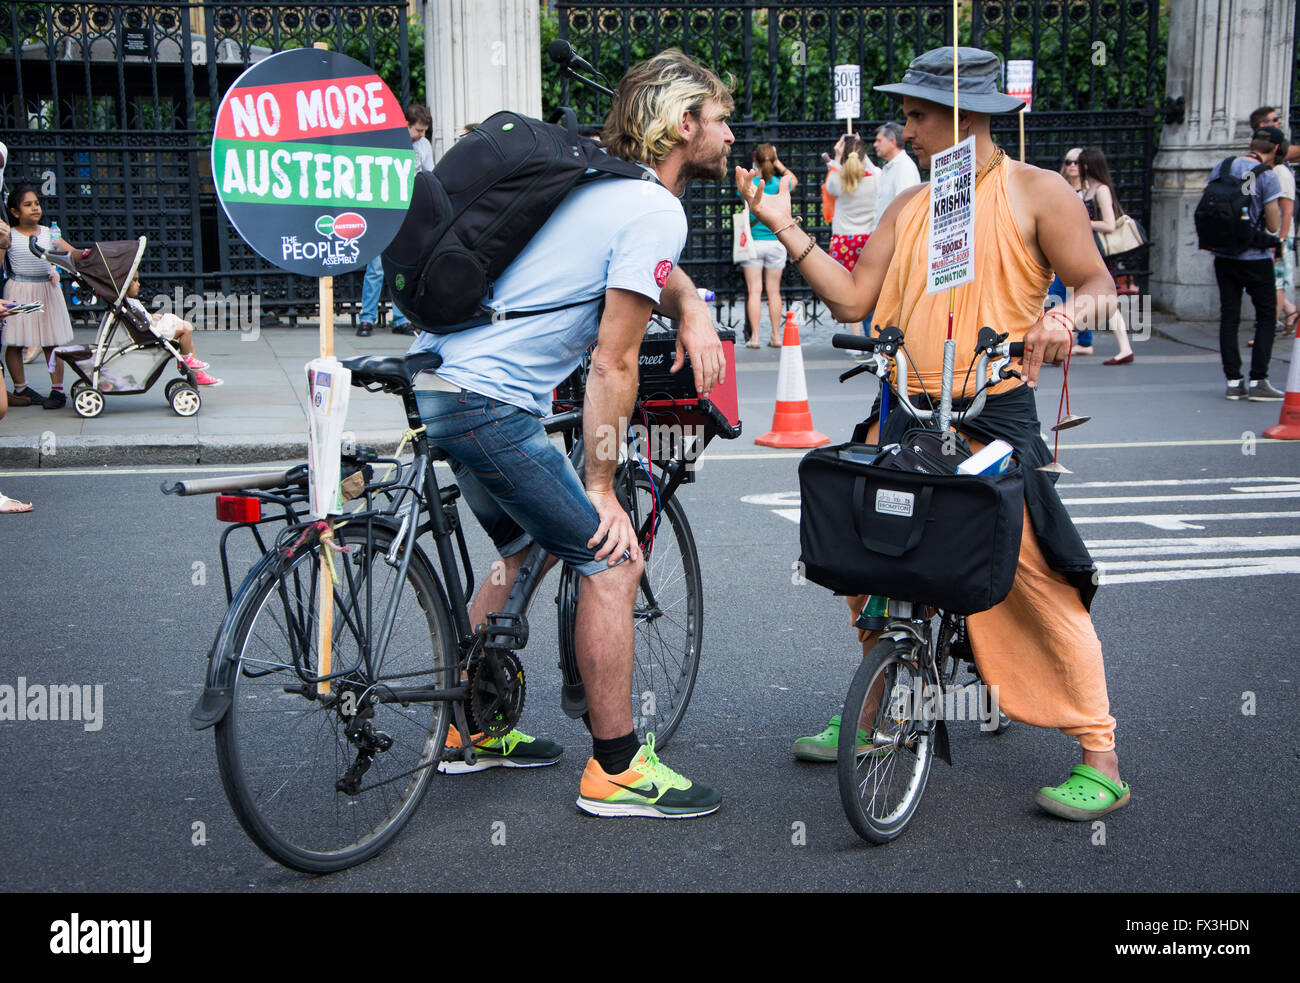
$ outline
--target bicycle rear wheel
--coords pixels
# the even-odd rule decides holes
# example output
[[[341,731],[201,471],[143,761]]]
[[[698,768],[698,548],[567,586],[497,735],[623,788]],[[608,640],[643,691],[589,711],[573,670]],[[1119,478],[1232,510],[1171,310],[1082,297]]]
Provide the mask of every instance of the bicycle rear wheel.
[[[402,582],[386,560],[392,533],[377,528],[369,539],[363,526],[336,530],[335,541],[352,552],[335,554],[334,614],[331,671],[345,674],[331,681],[329,697],[322,698],[315,683],[304,683],[299,670],[311,677],[319,671],[317,632],[320,592],[319,545],[269,574],[261,572],[234,601],[243,607],[233,627],[234,659],[225,675],[233,701],[215,730],[218,762],[226,794],[239,821],[254,843],[275,861],[297,870],[323,874],[367,861],[387,846],[419,806],[444,745],[451,711],[448,702],[391,702],[374,699],[399,688],[452,686],[458,676],[457,649],[443,592],[420,554],[413,555]],[[396,591],[398,605],[382,665],[371,666],[363,656],[377,646],[387,604]]]
[[[631,699],[633,723],[638,737],[644,743],[647,732],[654,732],[656,749],[665,747],[684,717],[697,675],[703,632],[703,589],[698,555],[685,510],[675,497],[660,508],[658,530],[646,555],[645,570],[634,605],[634,660]],[[559,597],[559,624],[561,665],[566,682],[579,679],[574,638],[579,587],[582,578],[566,567],[563,573]],[[638,475],[630,511],[635,528],[642,528],[651,516],[654,500],[648,480]]]
[[[874,843],[887,843],[901,834],[912,818],[924,792],[934,752],[931,715],[927,710],[926,674],[913,644],[888,638],[876,645],[862,662],[853,679],[841,718],[837,764],[840,795],[847,817],[858,835]],[[860,729],[853,726],[853,721],[860,721]],[[857,729],[865,732],[859,741]]]

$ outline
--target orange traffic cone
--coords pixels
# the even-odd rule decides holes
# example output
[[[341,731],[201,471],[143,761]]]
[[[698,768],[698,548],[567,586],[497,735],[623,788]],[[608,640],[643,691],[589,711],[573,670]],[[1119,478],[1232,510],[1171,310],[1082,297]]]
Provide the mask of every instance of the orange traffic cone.
[[[1300,440],[1300,320],[1298,320],[1296,335],[1293,342],[1292,358],[1286,388],[1286,392],[1281,410],[1278,424],[1266,429],[1263,433],[1264,437],[1274,439]]]
[[[829,443],[829,438],[814,429],[807,395],[799,335],[794,312],[789,310],[786,314],[777,385],[777,395],[772,430],[755,440],[755,444],[781,448],[811,448]]]

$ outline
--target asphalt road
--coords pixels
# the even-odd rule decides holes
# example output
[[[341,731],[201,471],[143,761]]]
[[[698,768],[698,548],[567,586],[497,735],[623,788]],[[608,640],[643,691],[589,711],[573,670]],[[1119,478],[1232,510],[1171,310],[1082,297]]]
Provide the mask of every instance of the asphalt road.
[[[1277,419],[1277,404],[1225,403],[1215,356],[1159,340],[1140,345],[1136,364],[1114,369],[1083,361],[1072,367],[1072,406],[1094,422],[1065,436],[1061,490],[1104,571],[1093,614],[1104,648],[1123,773],[1133,788],[1133,803],[1099,828],[1052,819],[1032,803],[1035,788],[1063,780],[1078,752],[1066,736],[1019,725],[994,738],[965,723],[951,727],[954,767],[936,761],[920,813],[903,837],[887,848],[869,847],[856,837],[841,811],[833,768],[795,762],[789,744],[838,712],[857,660],[842,601],[813,585],[791,583],[798,552],[796,453],[769,452],[751,443],[768,426],[775,389],[776,352],[742,352],[739,376],[746,436],[706,458],[697,483],[682,491],[705,568],[706,622],[702,667],[689,714],[664,756],[668,764],[723,791],[723,808],[711,818],[673,823],[590,819],[573,807],[588,749],[584,730],[559,712],[552,589],[545,586],[533,611],[524,730],[561,741],[569,749],[555,768],[436,777],[424,805],[389,850],[363,867],[322,879],[288,872],[260,854],[238,827],[219,784],[211,733],[190,731],[187,716],[200,690],[207,647],[224,608],[216,544],[220,529],[207,502],[161,497],[157,470],[4,472],[0,490],[38,505],[31,515],[1,517],[0,681],[103,685],[103,728],[90,732],[79,722],[0,721],[0,891],[661,890],[714,891],[1294,891],[1300,886],[1295,785],[1300,761],[1295,662],[1300,592],[1300,446],[1251,439]],[[846,439],[875,383],[835,384],[834,373],[852,364],[821,341],[804,346],[815,424],[834,440]],[[1039,412],[1054,417],[1060,370],[1046,370]],[[475,532],[476,568],[487,567],[486,538]]]

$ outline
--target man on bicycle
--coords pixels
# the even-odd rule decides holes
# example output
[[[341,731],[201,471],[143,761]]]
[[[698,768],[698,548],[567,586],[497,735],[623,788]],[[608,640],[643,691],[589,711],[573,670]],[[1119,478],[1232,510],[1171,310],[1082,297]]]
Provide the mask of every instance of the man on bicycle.
[[[634,652],[633,603],[644,564],[634,528],[612,489],[617,460],[598,450],[619,445],[637,396],[639,347],[653,309],[680,319],[676,368],[689,353],[698,391],[705,394],[724,378],[724,355],[709,313],[677,262],[688,232],[679,196],[694,177],[724,179],[732,135],[726,121],[734,101],[717,75],[672,49],[633,67],[620,82],[602,136],[606,151],[652,170],[658,182],[611,179],[592,181],[572,191],[493,286],[492,305],[511,312],[555,308],[577,298],[598,297],[588,304],[446,334],[421,334],[410,351],[438,351],[443,364],[416,383],[417,397],[430,442],[448,454],[463,495],[502,556],[502,565],[480,588],[470,607],[471,625],[502,609],[528,548],[535,540],[583,576],[575,628],[578,664],[585,684],[594,749],[581,781],[578,808],[596,816],[698,817],[717,810],[721,797],[714,789],[683,777],[658,761],[650,735],[642,746],[635,736],[630,699]],[[585,474],[581,480],[567,456],[550,442],[538,418],[550,411],[552,390],[573,371],[595,341],[584,405]],[[480,766],[534,767],[556,763],[562,750],[559,745],[515,732],[477,743]]]
[[[1035,800],[1051,813],[1079,821],[1100,816],[1129,802],[1129,787],[1120,780],[1100,645],[1087,612],[1095,589],[1092,561],[1046,473],[1033,469],[1051,460],[1041,437],[1033,396],[1042,362],[1062,362],[1070,348],[1073,328],[1103,327],[1115,303],[1114,284],[1094,244],[1086,210],[1059,174],[1010,160],[990,139],[990,114],[1020,111],[1023,102],[997,91],[1001,63],[991,52],[959,47],[958,139],[975,135],[975,281],[956,288],[954,327],[957,357],[953,381],[966,379],[965,391],[953,391],[956,409],[981,381],[967,377],[979,328],[987,324],[1025,344],[1024,379],[1009,378],[993,386],[981,418],[963,426],[976,448],[998,436],[1012,445],[1025,473],[1026,518],[1015,585],[1003,603],[966,619],[979,672],[1009,718],[1058,729],[1080,741],[1084,759],[1062,786],[1040,789]],[[948,318],[948,292],[926,294],[930,192],[925,183],[901,192],[884,214],[853,272],[846,271],[792,221],[788,190],[767,197],[751,188],[751,175],[737,167],[736,182],[757,218],[774,230],[837,321],[854,322],[875,309],[875,326],[901,326],[917,370],[911,377],[910,398],[939,391]],[[922,168],[929,169],[931,156],[953,145],[953,51],[943,47],[914,59],[901,83],[875,87],[902,98],[906,131]],[[795,754],[804,759],[835,761],[839,727],[853,724],[833,718],[825,732],[796,742]],[[864,440],[897,441],[908,421],[901,411],[879,424],[876,404]],[[1043,304],[1054,270],[1074,292],[1073,299],[1044,313]],[[875,633],[863,631],[864,653],[874,644]],[[849,599],[856,618],[864,599]]]

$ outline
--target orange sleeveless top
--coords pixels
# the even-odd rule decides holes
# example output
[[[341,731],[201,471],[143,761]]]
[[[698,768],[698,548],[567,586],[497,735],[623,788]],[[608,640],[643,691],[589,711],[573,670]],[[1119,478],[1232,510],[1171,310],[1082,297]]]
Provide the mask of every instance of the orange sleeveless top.
[[[1008,167],[1005,162],[977,183],[975,195],[974,281],[955,288],[953,334],[956,344],[953,398],[973,395],[977,385],[973,372],[962,389],[967,369],[975,361],[974,348],[979,328],[986,325],[1010,335],[1010,342],[1020,341],[1040,316],[1053,275],[1051,270],[1039,264],[1027,249],[1007,194]],[[922,384],[937,404],[941,387],[943,350],[947,335],[949,291],[926,294],[930,192],[928,185],[906,204],[896,218],[894,250],[872,321],[875,326],[897,325],[905,334],[906,350],[913,364],[909,368],[909,395],[922,393]],[[1024,383],[1012,377],[990,388],[991,393],[1005,392]]]

